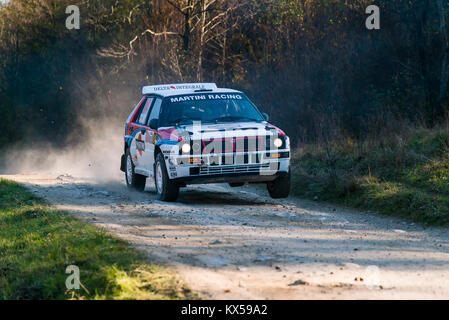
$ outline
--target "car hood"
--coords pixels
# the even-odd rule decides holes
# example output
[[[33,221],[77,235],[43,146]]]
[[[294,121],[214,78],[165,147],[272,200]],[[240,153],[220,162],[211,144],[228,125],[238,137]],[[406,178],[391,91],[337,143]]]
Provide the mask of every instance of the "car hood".
[[[201,140],[221,138],[234,137],[264,136],[271,135],[286,135],[283,131],[276,127],[266,122],[236,122],[232,123],[226,123],[193,125],[185,125],[167,128],[161,128],[159,131],[163,138],[167,139],[169,134],[171,140],[178,140],[179,137],[189,138],[193,140]]]

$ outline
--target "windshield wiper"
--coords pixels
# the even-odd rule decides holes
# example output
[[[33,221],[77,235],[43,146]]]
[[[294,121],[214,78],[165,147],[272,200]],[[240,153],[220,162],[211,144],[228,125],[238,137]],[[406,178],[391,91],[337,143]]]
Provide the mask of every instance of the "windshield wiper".
[[[222,117],[215,118],[209,121],[212,121],[210,122],[228,121],[246,120],[247,121],[259,122],[263,120],[259,120],[247,117],[241,116],[224,116]]]

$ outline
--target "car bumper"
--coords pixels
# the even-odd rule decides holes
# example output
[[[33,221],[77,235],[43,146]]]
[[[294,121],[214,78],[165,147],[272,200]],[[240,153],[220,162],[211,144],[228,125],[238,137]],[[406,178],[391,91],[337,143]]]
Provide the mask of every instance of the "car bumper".
[[[166,165],[168,173],[170,179],[185,184],[220,183],[226,182],[229,183],[238,183],[245,182],[256,183],[273,181],[278,177],[287,174],[289,170],[290,164],[289,152],[284,153],[283,158],[274,158],[270,157],[262,159],[259,163],[252,162],[239,164],[223,165],[210,164],[210,159],[203,159],[205,163],[186,165],[179,165],[179,158],[166,158]]]
[[[268,176],[252,174],[248,173],[242,174],[226,174],[210,176],[194,176],[171,179],[181,184],[197,184],[220,183],[260,183],[269,182],[274,180],[278,177],[287,175],[287,172],[277,172],[272,175]]]

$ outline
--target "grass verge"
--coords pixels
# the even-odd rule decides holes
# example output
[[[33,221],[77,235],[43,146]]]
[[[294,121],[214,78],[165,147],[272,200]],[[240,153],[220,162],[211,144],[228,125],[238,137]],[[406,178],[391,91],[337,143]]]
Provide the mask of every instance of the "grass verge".
[[[177,277],[173,272],[163,266],[148,263],[144,254],[132,248],[129,244],[94,226],[87,224],[49,206],[16,183],[0,178],[0,300],[5,299],[193,299],[198,298]],[[77,290],[67,290],[65,283],[68,276],[65,272],[68,265],[76,265],[80,271],[81,288]]]
[[[293,190],[296,195],[322,201],[333,202],[349,206],[401,217],[427,225],[449,226],[449,131],[445,129],[428,129],[418,128],[399,135],[357,142],[350,139],[342,139],[326,144],[307,145],[299,149],[294,156],[293,165]]]

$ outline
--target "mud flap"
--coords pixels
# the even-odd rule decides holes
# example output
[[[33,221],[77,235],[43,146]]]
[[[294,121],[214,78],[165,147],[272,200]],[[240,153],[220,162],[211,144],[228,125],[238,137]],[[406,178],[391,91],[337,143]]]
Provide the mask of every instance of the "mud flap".
[[[125,172],[126,168],[125,167],[125,155],[122,155],[121,157],[121,161],[120,170],[123,172]]]

